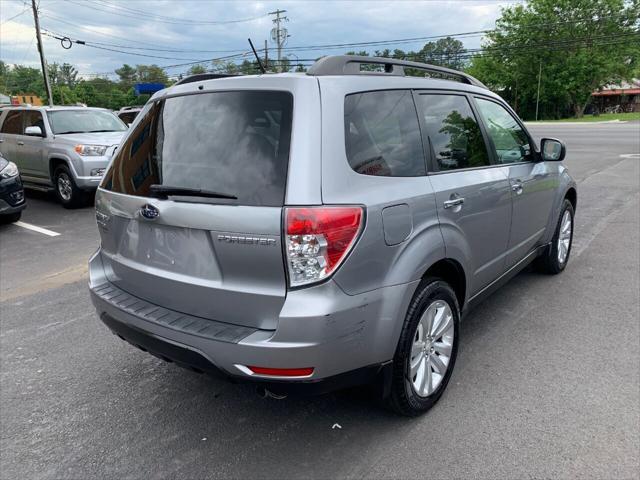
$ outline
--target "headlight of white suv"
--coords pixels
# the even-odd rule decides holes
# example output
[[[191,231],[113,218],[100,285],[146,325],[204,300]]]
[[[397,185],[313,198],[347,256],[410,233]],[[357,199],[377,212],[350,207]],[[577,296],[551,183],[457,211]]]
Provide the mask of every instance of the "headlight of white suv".
[[[17,176],[19,172],[18,168],[15,163],[11,162],[8,162],[6,166],[1,170],[0,171],[0,178],[5,179],[6,179]]]
[[[82,145],[80,144],[75,146],[75,151],[79,154],[83,156],[102,156],[105,154],[108,147],[99,145]]]

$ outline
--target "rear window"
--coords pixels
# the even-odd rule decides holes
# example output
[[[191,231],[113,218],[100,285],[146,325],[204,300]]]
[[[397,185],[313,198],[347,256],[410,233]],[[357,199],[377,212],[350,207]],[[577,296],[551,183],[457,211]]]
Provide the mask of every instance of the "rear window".
[[[1,133],[12,134],[22,134],[22,111],[9,111],[6,117],[2,126]]]
[[[256,206],[283,206],[291,131],[293,100],[291,93],[268,91],[231,91],[179,96],[156,102],[141,111],[132,131],[120,147],[102,183],[102,187],[115,192],[140,196],[150,196],[152,185],[200,190],[236,196],[237,200],[215,198],[171,196],[175,200],[237,204]]]
[[[348,162],[354,171],[361,174],[379,176],[406,177],[425,175],[426,171],[423,148],[420,133],[418,119],[411,91],[406,90],[368,92],[348,95],[345,99],[345,145]]]

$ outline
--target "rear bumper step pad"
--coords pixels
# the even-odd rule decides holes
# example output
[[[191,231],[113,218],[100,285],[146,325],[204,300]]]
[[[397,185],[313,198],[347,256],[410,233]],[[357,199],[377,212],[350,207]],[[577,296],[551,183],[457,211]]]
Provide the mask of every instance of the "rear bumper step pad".
[[[158,306],[134,296],[107,282],[91,288],[93,295],[115,308],[145,321],[179,332],[217,341],[237,344],[243,339],[259,330],[258,329],[216,321],[181,313]]]

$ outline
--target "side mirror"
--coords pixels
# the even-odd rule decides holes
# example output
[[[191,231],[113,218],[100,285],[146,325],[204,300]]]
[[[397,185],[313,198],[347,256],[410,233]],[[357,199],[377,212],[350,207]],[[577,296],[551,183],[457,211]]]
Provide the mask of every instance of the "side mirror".
[[[559,140],[551,138],[543,138],[541,141],[541,156],[543,161],[561,161],[565,158],[566,152],[566,148],[563,142]]]
[[[30,136],[35,136],[42,137],[44,136],[41,127],[37,126],[27,126],[25,130],[25,135]]]

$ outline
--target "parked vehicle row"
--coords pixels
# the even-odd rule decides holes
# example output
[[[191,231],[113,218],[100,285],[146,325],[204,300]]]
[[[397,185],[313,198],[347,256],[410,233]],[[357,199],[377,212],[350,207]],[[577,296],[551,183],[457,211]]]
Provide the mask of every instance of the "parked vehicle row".
[[[485,296],[532,262],[549,274],[563,271],[570,256],[577,186],[562,163],[566,149],[559,140],[544,138],[539,149],[520,120],[505,102],[467,74],[429,65],[381,58],[342,56],[321,58],[307,73],[187,80],[153,95],[123,140],[96,194],[96,216],[102,245],[89,264],[91,297],[102,321],[121,338],[157,356],[197,370],[221,372],[237,379],[256,382],[278,395],[301,390],[318,392],[352,384],[376,383],[389,405],[401,414],[416,415],[429,409],[441,396],[451,376],[458,351],[460,318]],[[449,79],[404,77],[406,67]],[[375,72],[360,71],[364,64],[376,66]]]
[[[127,125],[111,112],[105,109],[81,107],[40,107],[18,106],[0,108],[0,152],[19,167],[25,186],[43,190],[53,189],[64,207],[71,208],[84,205],[88,194],[95,192],[112,155],[127,129]]]

